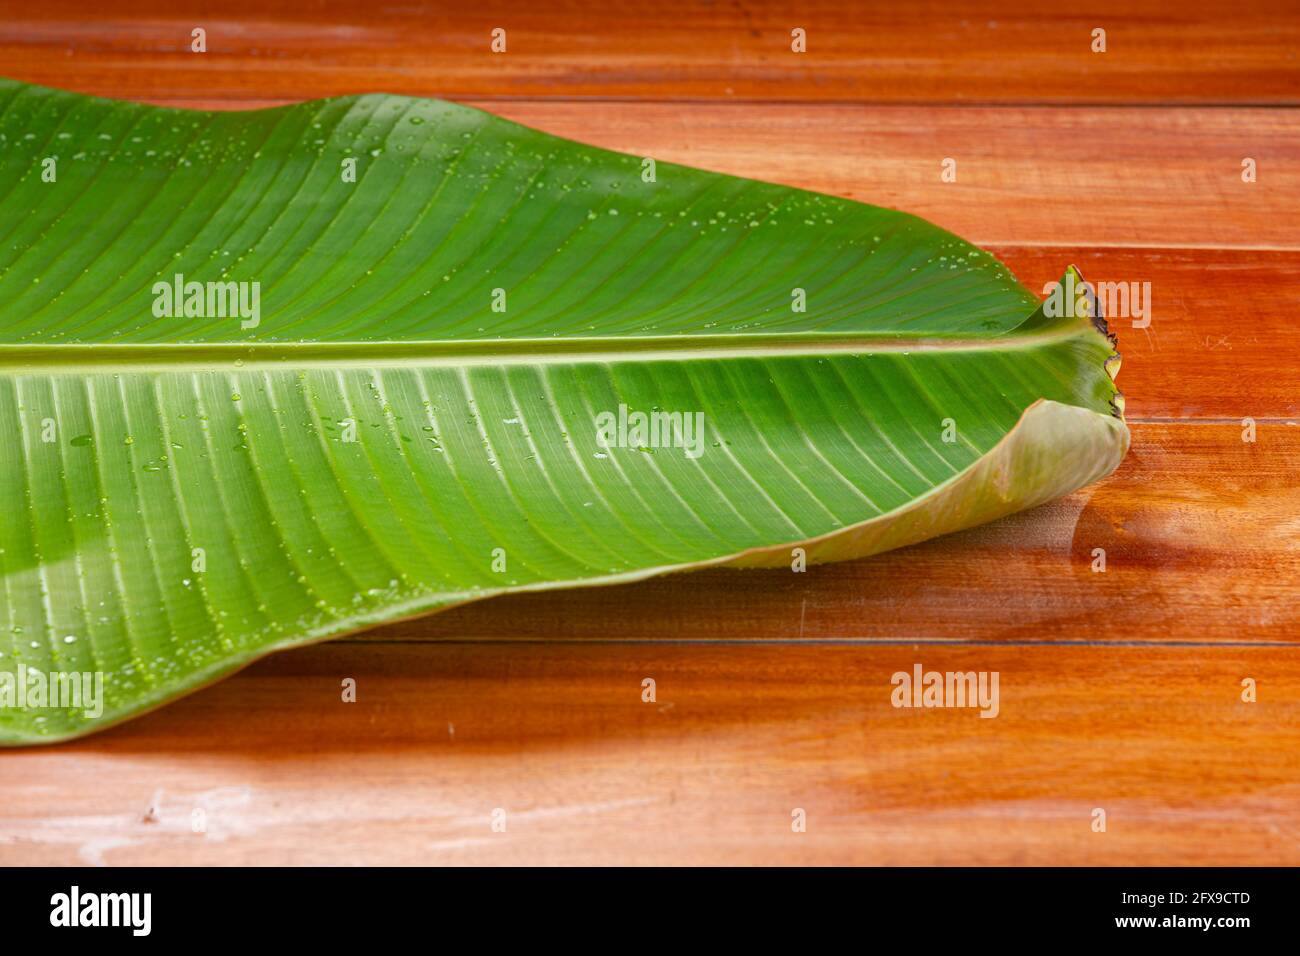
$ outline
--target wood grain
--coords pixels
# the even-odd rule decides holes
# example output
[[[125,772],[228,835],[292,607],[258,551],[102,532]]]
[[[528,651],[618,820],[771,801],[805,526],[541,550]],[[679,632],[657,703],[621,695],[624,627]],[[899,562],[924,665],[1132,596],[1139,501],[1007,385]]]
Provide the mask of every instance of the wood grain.
[[[685,108],[678,104],[499,103],[483,101],[472,103],[529,126],[624,152],[805,188],[913,212],[980,244],[1042,244],[1113,247],[1300,248],[1294,216],[1300,214],[1300,114],[1282,109],[966,107],[909,107],[825,105],[711,105]],[[956,159],[956,182],[940,181],[942,159]],[[1242,182],[1242,159],[1256,160],[1257,181]]]
[[[1300,659],[1258,648],[852,646],[646,645],[327,645],[280,655],[165,711],[83,742],[5,755],[5,799],[0,805],[0,863],[356,864],[564,863],[1169,864],[1300,863]],[[982,720],[973,709],[894,709],[890,676],[917,663],[927,670],[999,672],[999,714]],[[357,680],[357,703],[340,703],[342,678]],[[1245,676],[1257,681],[1258,702],[1240,700]],[[793,809],[807,812],[807,832],[791,832]],[[642,680],[656,680],[656,702],[642,702]],[[1106,832],[1091,830],[1095,807],[1106,811]],[[489,827],[495,808],[505,810],[506,832]],[[193,833],[195,810],[201,810],[205,833]]]
[[[618,151],[832,194],[916,213],[980,245],[1059,245],[1106,248],[1237,248],[1257,252],[1300,248],[1300,112],[1288,109],[1120,108],[1098,110],[1058,107],[906,107],[841,105],[625,103],[471,100],[469,104],[547,132]],[[254,108],[262,103],[192,91],[190,96],[161,102],[194,108]],[[940,182],[943,158],[957,160],[957,182]],[[1242,160],[1255,159],[1257,181],[1242,182]]]
[[[1150,308],[1148,317],[1112,317],[1110,324],[1118,339],[1123,363],[1117,380],[1126,397],[1126,417],[1132,422],[1168,419],[1282,421],[1300,419],[1300,324],[1294,317],[1294,303],[1300,302],[1300,253],[1225,249],[1135,249],[992,246],[993,250],[1027,286],[1042,294],[1045,283],[1057,281],[1068,263],[1077,265],[1087,280],[1100,283],[1150,283]]]
[[[1295,103],[1300,97],[1300,23],[1286,4],[1267,0],[1160,2],[1156,0],[1100,0],[1083,9],[1063,7],[1054,0],[928,0],[898,4],[835,0],[664,0],[651,4],[483,0],[472,5],[451,2],[361,6],[342,0],[297,5],[251,0],[226,0],[217,6],[197,0],[120,0],[109,7],[83,0],[37,4],[6,0],[0,5],[0,73],[57,86],[73,71],[87,90],[113,96],[169,97],[190,89],[215,95],[292,98],[370,91],[463,97],[596,97],[731,100],[926,102],[1134,102]],[[190,53],[191,29],[207,29],[207,54]],[[507,30],[507,53],[490,52],[491,30]],[[807,53],[791,52],[791,29],[806,30]],[[1092,53],[1092,30],[1107,30],[1107,52]]]
[[[597,589],[509,596],[379,628],[351,639],[360,641],[497,640],[818,640],[833,639],[1097,642],[1281,642],[1292,648],[1300,641],[1300,524],[1296,470],[1300,457],[1300,426],[1258,425],[1256,443],[1243,443],[1240,424],[1135,424],[1132,450],[1116,474],[1065,499],[971,530],[862,561],[811,567],[806,571],[713,570]],[[1105,549],[1105,572],[1093,572],[1095,548]]]

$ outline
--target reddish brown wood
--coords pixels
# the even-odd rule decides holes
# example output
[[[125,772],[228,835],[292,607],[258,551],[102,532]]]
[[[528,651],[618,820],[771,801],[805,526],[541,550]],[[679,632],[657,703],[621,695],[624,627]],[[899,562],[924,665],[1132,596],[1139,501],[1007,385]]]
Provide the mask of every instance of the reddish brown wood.
[[[1300,118],[1290,109],[1002,107],[948,107],[743,104],[616,103],[475,100],[472,104],[535,128],[610,149],[806,188],[919,214],[981,245],[1042,245],[1109,248],[1237,248],[1257,252],[1300,250]],[[173,104],[207,108],[250,108],[261,104],[254,100],[192,95]],[[957,160],[957,182],[943,183],[939,176],[944,157]],[[1256,160],[1256,182],[1243,182],[1242,160]]]
[[[644,643],[619,645],[330,645],[284,654],[164,711],[83,742],[6,755],[0,818],[0,863],[356,864],[539,863],[1183,864],[1300,863],[1300,664],[1295,656],[1261,648],[850,646],[690,646]],[[999,716],[983,720],[971,709],[894,709],[890,676],[919,664],[929,671],[999,671]],[[357,703],[339,702],[343,677],[357,680]],[[791,832],[793,809],[806,811],[807,833]],[[1245,677],[1256,680],[1258,702],[1241,701]],[[489,829],[493,809],[506,810],[506,832]],[[644,678],[655,679],[656,701],[642,702]],[[1092,832],[1096,808],[1106,811],[1106,832]],[[202,810],[206,833],[193,833],[194,810]]]
[[[993,246],[993,250],[1028,286],[1041,293],[1046,283],[1058,280],[1066,263],[1076,264],[1088,280],[1100,283],[1150,283],[1149,325],[1143,317],[1113,318],[1110,324],[1118,337],[1122,360],[1118,383],[1126,395],[1126,414],[1131,422],[1157,419],[1286,421],[1300,418],[1300,327],[1291,304],[1300,302],[1300,253],[1227,249],[1119,249]]]
[[[1101,0],[1082,8],[1063,7],[1054,0],[928,0],[898,4],[835,0],[747,0],[743,3],[664,0],[652,4],[528,3],[517,0],[359,5],[342,0],[296,5],[253,0],[227,0],[216,6],[197,0],[120,0],[110,6],[79,0],[39,4],[5,0],[0,6],[0,72],[32,81],[59,84],[73,75],[84,89],[108,95],[147,97],[190,95],[296,98],[376,90],[457,97],[569,96],[667,99],[926,102],[1160,102],[1296,103],[1300,96],[1300,23],[1286,4],[1267,0],[1161,2],[1150,0]],[[207,29],[207,54],[189,52],[194,27]],[[490,52],[491,30],[507,30],[507,53]],[[807,53],[791,52],[793,28],[807,31]],[[1093,53],[1093,29],[1107,30],[1107,53]]]
[[[817,190],[916,213],[980,244],[1287,249],[1300,247],[1300,118],[1293,109],[1063,108],[861,106],[620,104],[478,102],[500,115],[556,134],[629,153]],[[956,159],[957,182],[940,181],[942,159]],[[1242,182],[1243,158],[1256,160],[1256,182]]]

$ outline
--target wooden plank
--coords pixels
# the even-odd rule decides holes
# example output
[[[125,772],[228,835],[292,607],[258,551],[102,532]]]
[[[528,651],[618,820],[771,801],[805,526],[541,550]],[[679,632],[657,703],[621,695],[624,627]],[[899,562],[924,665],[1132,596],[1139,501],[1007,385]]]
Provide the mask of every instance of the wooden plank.
[[[1300,862],[1300,658],[1259,647],[1175,649],[1090,647],[545,645],[354,646],[334,644],[283,654],[158,713],[84,742],[7,754],[0,822],[0,863],[220,864],[495,863],[1231,864]],[[891,705],[892,674],[924,670],[999,672],[998,717],[982,720],[974,709],[897,709]],[[357,703],[339,702],[344,677],[357,680]],[[1241,701],[1244,677],[1257,681],[1258,703]],[[807,832],[791,832],[794,809],[806,812]],[[656,680],[656,701],[642,702],[642,680]],[[490,829],[495,808],[505,810],[505,833]],[[1097,807],[1106,811],[1106,832],[1091,829]]]
[[[775,0],[728,4],[670,0],[649,4],[526,3],[521,0],[484,0],[471,6],[446,2],[361,7],[339,0],[300,5],[228,0],[216,8],[199,0],[121,0],[110,7],[83,0],[38,5],[6,0],[0,6],[0,73],[47,84],[66,82],[71,67],[88,92],[132,96],[211,95],[298,98],[373,90],[459,97],[540,96],[915,102],[1162,102],[1295,103],[1300,96],[1300,22],[1285,5],[1265,0],[1162,2],[1154,0],[1100,0],[1085,11],[1063,8],[1053,0],[940,0],[903,4],[808,0],[794,6]],[[194,27],[207,29],[207,53],[189,52]],[[506,28],[507,53],[491,53],[491,30]],[[806,53],[791,52],[793,28],[806,30]],[[1107,52],[1091,51],[1096,28],[1107,30]]]
[[[904,210],[928,219],[980,245],[1060,245],[1084,248],[1238,248],[1256,253],[1300,248],[1300,113],[1290,109],[979,107],[747,104],[613,103],[475,100],[470,104],[544,131],[615,150],[813,190]],[[248,99],[227,100],[208,95],[174,100],[173,105],[208,108],[251,108],[262,104]],[[957,182],[941,182],[941,163],[946,157],[957,160]],[[1257,181],[1242,182],[1242,160],[1255,159]]]
[[[1154,419],[1285,420],[1300,418],[1300,323],[1295,320],[1294,307],[1300,300],[1300,253],[1222,249],[1119,249],[995,246],[991,248],[1029,288],[1043,294],[1046,283],[1059,280],[1067,264],[1075,263],[1090,282],[1136,284],[1150,283],[1146,314],[1110,319],[1123,357],[1118,382],[1126,397],[1126,418],[1135,422]]]
[[[1115,475],[1059,501],[968,531],[862,561],[810,567],[806,572],[719,570],[671,576],[626,586],[508,596],[374,629],[352,641],[693,639],[697,640],[926,639],[1008,641],[1300,642],[1300,524],[1296,517],[1296,463],[1300,461],[1300,425],[1258,425],[1256,443],[1244,443],[1240,424],[1135,424],[1132,451]],[[1093,572],[1096,548],[1105,549],[1105,572]]]
[[[548,132],[625,152],[828,193],[915,213],[980,244],[1287,249],[1300,249],[1300,114],[1278,109],[1015,108],[745,105],[643,103],[611,105],[538,102],[472,104]],[[941,182],[941,165],[944,158],[956,159],[956,182]],[[1243,158],[1256,160],[1256,182],[1242,182]]]

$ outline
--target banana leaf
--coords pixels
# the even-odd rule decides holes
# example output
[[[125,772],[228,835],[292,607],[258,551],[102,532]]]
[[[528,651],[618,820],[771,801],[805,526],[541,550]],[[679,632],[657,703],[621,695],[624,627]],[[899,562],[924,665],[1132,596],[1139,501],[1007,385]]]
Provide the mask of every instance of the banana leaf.
[[[1112,337],[1088,309],[1042,303],[991,255],[915,216],[834,197],[591,148],[447,102],[386,95],[349,96],[259,111],[209,112],[161,108],[0,81],[0,744],[18,745],[72,738],[154,708],[271,652],[505,592],[607,584],[703,566],[786,567],[867,556],[997,518],[1070,492],[1113,471],[1128,448]],[[1063,288],[1083,285],[1071,268]]]

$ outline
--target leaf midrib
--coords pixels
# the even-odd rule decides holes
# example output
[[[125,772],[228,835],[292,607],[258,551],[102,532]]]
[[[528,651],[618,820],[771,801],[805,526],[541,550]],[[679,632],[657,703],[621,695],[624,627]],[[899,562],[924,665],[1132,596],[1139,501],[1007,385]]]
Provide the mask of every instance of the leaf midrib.
[[[708,359],[782,357],[943,351],[996,352],[1031,349],[1078,337],[1082,329],[1072,326],[988,338],[976,335],[935,336],[899,333],[819,333],[735,335],[686,335],[643,337],[568,337],[560,339],[299,342],[0,345],[0,372],[12,374],[32,370],[57,374],[105,370],[152,371],[221,367],[248,368],[321,368],[393,366],[448,367],[507,365],[570,364],[577,362],[683,361]]]

